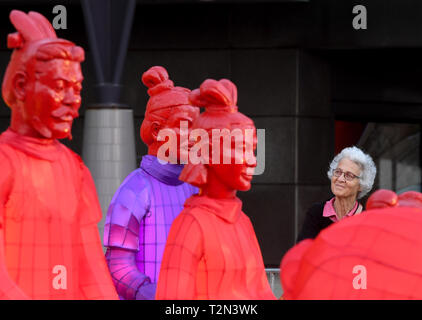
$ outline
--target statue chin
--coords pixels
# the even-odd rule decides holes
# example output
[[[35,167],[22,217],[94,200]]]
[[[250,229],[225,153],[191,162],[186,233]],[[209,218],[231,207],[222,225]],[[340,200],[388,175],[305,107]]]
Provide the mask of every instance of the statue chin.
[[[38,117],[34,117],[32,120],[32,125],[37,132],[43,137],[47,139],[52,139],[53,137],[51,130],[50,130],[42,123]]]
[[[32,123],[32,125],[34,128],[43,138],[48,139],[62,139],[67,138],[72,139],[71,132],[71,124],[67,123],[61,123],[56,125],[57,128],[54,131],[46,126],[43,122],[41,122],[39,118],[35,117],[34,116]]]

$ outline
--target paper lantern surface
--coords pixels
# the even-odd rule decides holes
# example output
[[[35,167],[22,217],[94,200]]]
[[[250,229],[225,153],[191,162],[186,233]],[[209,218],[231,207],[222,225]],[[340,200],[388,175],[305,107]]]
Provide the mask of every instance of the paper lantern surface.
[[[315,240],[309,240],[301,242],[287,252],[281,262],[281,279],[285,299],[422,299],[422,235],[420,231],[422,227],[422,212],[421,208],[399,207],[392,208],[373,209],[335,224],[322,231]]]

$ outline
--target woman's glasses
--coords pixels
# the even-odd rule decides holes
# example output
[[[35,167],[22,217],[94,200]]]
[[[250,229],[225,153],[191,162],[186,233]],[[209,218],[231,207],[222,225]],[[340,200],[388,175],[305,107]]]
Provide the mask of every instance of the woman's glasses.
[[[333,175],[338,178],[339,178],[344,174],[346,181],[351,181],[356,178],[360,178],[360,177],[350,172],[344,172],[340,169],[338,168],[333,171]]]

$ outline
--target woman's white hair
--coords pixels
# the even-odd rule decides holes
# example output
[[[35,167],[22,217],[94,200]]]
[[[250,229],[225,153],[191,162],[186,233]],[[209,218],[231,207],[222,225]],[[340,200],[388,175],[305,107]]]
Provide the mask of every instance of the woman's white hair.
[[[363,197],[372,189],[376,174],[377,170],[374,162],[370,155],[366,154],[360,149],[355,146],[343,149],[339,154],[337,154],[334,158],[330,164],[329,169],[327,173],[329,179],[331,180],[333,175],[333,171],[337,168],[340,161],[344,158],[346,158],[354,162],[361,168],[361,172],[360,181],[361,190],[358,194],[357,198],[359,199]]]

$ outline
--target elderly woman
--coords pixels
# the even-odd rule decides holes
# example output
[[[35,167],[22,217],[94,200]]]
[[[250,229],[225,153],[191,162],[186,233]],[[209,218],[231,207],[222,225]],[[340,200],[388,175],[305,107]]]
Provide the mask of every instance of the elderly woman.
[[[315,238],[321,230],[336,222],[344,218],[358,214],[362,212],[363,206],[357,201],[366,195],[372,188],[376,174],[376,168],[372,158],[357,147],[349,147],[342,150],[332,161],[328,173],[328,177],[331,181],[331,190],[334,196],[327,201],[314,204],[307,212],[303,226],[297,240],[298,242],[304,239]]]

